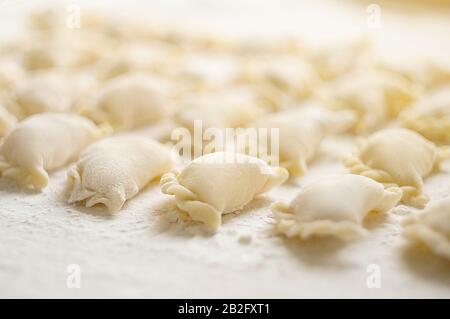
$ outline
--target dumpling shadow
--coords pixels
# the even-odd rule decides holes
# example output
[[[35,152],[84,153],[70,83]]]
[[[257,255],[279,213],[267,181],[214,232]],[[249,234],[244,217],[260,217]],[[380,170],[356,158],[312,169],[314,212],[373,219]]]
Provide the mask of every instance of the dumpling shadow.
[[[14,193],[30,195],[38,195],[42,193],[42,191],[41,190],[24,187],[22,187],[16,184],[13,180],[0,177],[0,191],[13,194]]]
[[[446,286],[450,287],[450,261],[436,255],[422,245],[415,243],[408,243],[403,249],[401,257],[405,265],[413,272],[417,275],[427,280],[431,280]]]
[[[270,205],[272,204],[272,200],[267,196],[261,195],[255,198],[250,202],[241,210],[231,213],[222,216],[222,223],[225,224],[234,221],[239,220],[239,219],[249,215],[250,214],[254,211],[262,208],[266,208],[270,209]]]
[[[317,237],[315,238],[311,238],[307,240],[302,240],[295,238],[283,238],[283,242],[288,251],[295,257],[304,264],[313,267],[319,266],[337,268],[344,268],[349,265],[336,257],[340,250],[349,245],[348,243],[332,237]]]
[[[80,213],[89,215],[105,219],[113,219],[115,215],[108,212],[107,208],[103,206],[93,207],[86,207],[81,204],[66,204],[69,205],[70,210],[72,210],[76,211]]]
[[[171,197],[167,197],[150,207],[149,221],[152,225],[152,232],[156,231],[159,234],[163,234],[175,237],[191,238],[196,236],[207,237],[214,236],[215,232],[208,229],[199,222],[195,222],[183,217],[185,213],[179,210],[176,205],[175,200]]]

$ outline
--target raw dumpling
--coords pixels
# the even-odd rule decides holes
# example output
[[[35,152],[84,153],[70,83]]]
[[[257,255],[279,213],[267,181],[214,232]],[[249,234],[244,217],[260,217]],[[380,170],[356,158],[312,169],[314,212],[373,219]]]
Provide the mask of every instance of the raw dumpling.
[[[19,83],[14,89],[12,95],[15,106],[20,114],[17,115],[22,118],[38,113],[49,112],[67,112],[71,110],[70,87],[61,76],[50,73],[40,73],[30,77],[26,80]]]
[[[408,218],[404,223],[404,229],[403,233],[405,237],[411,240],[420,242],[428,246],[431,251],[450,260],[450,197],[438,201],[430,203],[422,212],[415,216]]]
[[[401,77],[383,72],[365,71],[359,71],[359,72],[348,74],[336,80],[318,92],[318,96],[325,105],[333,109],[345,109],[354,111],[358,118],[354,126],[354,131],[358,133],[373,130],[385,123],[397,115],[400,111],[414,102],[418,94],[418,88],[412,85]]]
[[[313,63],[322,79],[327,80],[332,80],[352,71],[368,61],[370,49],[371,46],[367,38],[362,37],[358,39],[349,41],[348,43],[332,43],[328,42],[327,45],[323,45],[324,41],[317,45],[311,45],[309,58]]]
[[[273,168],[261,160],[247,155],[229,152],[216,152],[199,157],[186,166],[182,171],[176,170],[164,175],[161,179],[161,189],[164,194],[174,195],[179,209],[186,212],[193,220],[203,222],[209,227],[214,229],[220,226],[223,214],[231,213],[241,209],[257,195],[265,192],[273,187],[282,183],[288,178],[288,172],[283,168]]]
[[[279,128],[279,159],[280,165],[287,168],[291,174],[300,175],[305,173],[307,169],[307,163],[312,160],[320,146],[321,142],[326,135],[332,133],[340,132],[351,127],[355,118],[352,112],[343,111],[335,112],[311,104],[303,107],[269,115],[256,122],[255,127],[272,129],[273,128]]]
[[[170,170],[172,163],[170,149],[155,141],[142,136],[132,135],[111,137],[92,144],[84,151],[75,167],[69,172],[68,176],[71,187],[71,193],[68,203],[84,202],[88,208],[98,204],[104,204],[111,213],[119,211],[127,200],[135,196],[152,179]]]
[[[97,99],[96,106],[91,110],[86,110],[86,115],[99,123],[108,123],[115,129],[131,129],[146,125],[152,124],[165,117],[169,108],[168,101],[165,91],[164,85],[152,76],[136,73],[127,73],[107,82]]]
[[[440,86],[444,85],[450,81],[450,65],[447,60],[437,59],[435,57],[432,59],[422,57],[418,59],[417,58],[407,57],[403,53],[399,56],[395,56],[378,57],[375,63],[380,68],[400,75],[410,82],[412,83],[416,83],[428,89],[434,89]]]
[[[99,62],[97,68],[97,77],[103,81],[109,80],[126,73],[141,71],[155,72],[159,74],[163,74],[167,73],[170,65],[173,65],[176,60],[176,52],[169,46],[162,43],[133,43],[131,44],[127,42],[124,46],[113,52],[108,55]]]
[[[278,57],[270,56],[266,56],[256,59],[253,56],[250,61],[245,64],[243,68],[241,77],[244,82],[254,86],[256,91],[264,101],[270,102],[273,110],[279,110],[288,106],[291,106],[312,95],[314,89],[320,83],[320,79],[311,65],[297,56],[283,55]]]
[[[7,135],[11,130],[16,123],[17,121],[15,117],[5,108],[1,105],[0,106],[0,138],[1,138]]]
[[[8,90],[10,89],[20,81],[24,78],[24,72],[22,68],[16,63],[12,61],[1,61],[0,64],[0,90],[4,89]]]
[[[449,155],[445,151],[437,148],[434,144],[415,132],[401,128],[391,128],[382,130],[373,134],[366,141],[361,141],[357,147],[356,154],[346,159],[345,164],[352,173],[363,175],[371,178],[386,185],[397,185],[401,187],[404,195],[402,201],[407,204],[415,206],[423,206],[428,201],[428,197],[422,193],[423,183],[423,178],[427,176],[432,172],[433,168],[437,168],[444,157]]]
[[[257,100],[250,92],[239,88],[233,90],[227,90],[211,93],[197,94],[192,98],[187,97],[181,105],[180,109],[176,112],[174,116],[176,123],[193,131],[194,127],[194,121],[201,120],[203,128],[217,128],[221,129],[230,128],[244,127],[263,113],[263,110],[257,106]]]
[[[402,196],[401,188],[394,187],[385,189],[383,185],[366,177],[349,174],[328,176],[314,181],[301,188],[299,193],[289,205],[281,203],[275,203],[272,208],[275,213],[277,221],[277,230],[289,237],[297,237],[305,239],[315,236],[335,236],[345,241],[366,235],[367,231],[362,225],[364,218],[371,212],[378,212],[382,213],[388,211],[396,205]]]
[[[197,54],[189,54],[183,59],[180,72],[176,77],[180,79],[186,85],[195,91],[216,89],[232,84],[238,77],[239,73],[239,69],[234,57],[229,55],[205,53]]]
[[[6,138],[0,149],[0,172],[3,176],[13,178],[18,184],[37,189],[43,189],[48,183],[48,172],[61,168],[78,157],[79,153],[88,145],[103,135],[105,130],[97,128],[90,120],[74,114],[54,113],[43,113],[29,117],[18,124]]]
[[[403,126],[419,133],[434,142],[445,144],[450,144],[450,86],[445,86],[425,96],[420,100],[411,108],[406,110],[400,114],[400,121]]]
[[[17,117],[21,119],[34,114],[48,112],[68,112],[72,111],[77,107],[82,107],[83,100],[94,85],[88,77],[80,74],[74,75],[70,75],[55,73],[41,72],[33,75],[26,80],[21,82],[13,89],[12,96],[12,106]]]

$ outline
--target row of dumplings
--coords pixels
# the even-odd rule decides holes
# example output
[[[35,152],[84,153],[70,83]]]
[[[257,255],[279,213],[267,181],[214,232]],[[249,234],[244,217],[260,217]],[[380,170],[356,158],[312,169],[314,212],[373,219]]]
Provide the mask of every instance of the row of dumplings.
[[[0,174],[25,186],[41,189],[48,184],[48,173],[77,161],[69,170],[68,181],[71,187],[68,203],[80,202],[88,206],[103,204],[113,213],[151,181],[160,176],[162,192],[174,196],[181,213],[212,228],[220,227],[222,215],[240,210],[256,196],[286,181],[288,176],[304,175],[326,136],[342,133],[362,135],[353,152],[343,162],[352,174],[332,176],[301,187],[299,195],[288,205],[279,203],[272,206],[277,218],[277,229],[288,236],[334,235],[345,240],[366,234],[361,222],[371,211],[386,212],[400,202],[417,207],[424,207],[429,199],[423,191],[424,178],[438,170],[441,163],[449,157],[450,131],[450,67],[432,62],[402,66],[374,58],[366,40],[323,48],[313,48],[293,40],[265,41],[237,41],[144,25],[130,25],[89,13],[84,17],[82,29],[73,30],[62,27],[61,15],[56,10],[33,14],[28,38],[2,45],[0,65],[0,136],[4,137],[0,149]],[[170,149],[156,141],[127,131],[150,126],[168,120],[174,128],[181,126],[193,130],[193,121],[201,119],[205,128],[256,127],[280,129],[280,167],[271,167],[263,160],[243,154],[216,151],[199,157],[186,166],[172,170],[174,163]],[[449,209],[444,200],[442,204],[431,203],[425,210],[423,218],[411,219],[407,234],[428,244],[445,256],[449,255]],[[112,129],[116,134],[107,138]]]
[[[49,177],[47,172],[63,167],[78,157],[77,163],[68,171],[68,182],[70,186],[69,203],[82,203],[88,207],[104,205],[112,212],[118,212],[127,200],[133,197],[153,179],[162,175],[160,181],[162,193],[174,196],[181,214],[216,230],[220,225],[223,214],[239,211],[257,196],[286,181],[289,176],[288,169],[281,167],[271,167],[263,160],[240,153],[217,152],[201,156],[181,169],[173,169],[174,161],[169,148],[149,138],[135,134],[124,134],[101,139],[107,132],[87,119],[75,114],[43,113],[28,118],[19,123],[1,146],[0,169],[2,176],[14,179],[19,184],[41,189],[47,185]],[[439,160],[434,146],[416,133],[403,129],[389,129],[375,134],[369,142],[375,144],[367,148],[374,153],[367,157],[371,163],[387,164],[387,169],[394,168],[397,179],[382,180],[388,176],[392,178],[386,171],[372,169],[356,174],[345,174],[329,176],[315,181],[302,187],[290,204],[276,203],[271,207],[276,215],[278,231],[289,237],[334,236],[344,240],[354,239],[365,235],[368,231],[362,226],[365,217],[375,212],[384,213],[413,194],[425,201],[425,195],[417,193],[416,186],[402,186],[401,178],[420,178],[416,182],[420,183],[424,170],[429,171]],[[450,257],[449,225],[450,219],[450,202],[448,198],[428,206],[422,214],[407,221],[405,231],[406,236],[428,244],[432,250],[446,257]],[[399,162],[413,171],[401,173],[401,167],[388,165],[393,162],[390,151],[398,152],[413,160],[408,163]],[[420,158],[421,152],[427,153],[427,158]],[[398,150],[398,146],[404,146],[404,153]],[[428,168],[419,165],[424,163]],[[411,155],[411,151],[419,152]]]
[[[15,122],[33,114],[44,112],[75,112],[88,117],[98,123],[107,122],[116,129],[133,129],[167,119],[175,121],[176,125],[189,126],[193,116],[201,115],[207,127],[239,127],[251,125],[254,119],[298,106],[310,99],[331,110],[345,110],[352,113],[355,118],[350,129],[357,134],[366,134],[382,127],[389,121],[398,119],[402,126],[415,130],[437,143],[449,143],[448,85],[450,78],[450,66],[443,62],[428,61],[421,63],[392,62],[375,54],[368,39],[364,38],[338,45],[303,44],[297,40],[232,40],[180,30],[148,25],[136,25],[83,11],[83,25],[79,30],[65,27],[64,11],[48,10],[32,14],[25,38],[3,44],[0,51],[0,136],[6,135]],[[127,101],[126,113],[122,106]]]

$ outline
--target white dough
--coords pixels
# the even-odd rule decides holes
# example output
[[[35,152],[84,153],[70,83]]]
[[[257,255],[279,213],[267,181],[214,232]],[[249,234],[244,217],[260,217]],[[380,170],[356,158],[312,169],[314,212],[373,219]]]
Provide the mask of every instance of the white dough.
[[[6,138],[0,149],[0,173],[5,177],[13,178],[18,184],[37,189],[43,189],[48,183],[49,178],[48,172],[61,168],[78,157],[79,153],[88,145],[103,135],[104,131],[98,128],[89,120],[78,115],[59,113],[43,113],[29,117],[18,124]]]
[[[255,126],[259,128],[279,128],[279,161],[281,166],[288,168],[291,174],[300,175],[305,173],[307,169],[307,163],[312,160],[320,146],[323,139],[327,134],[339,132],[349,128],[354,123],[355,118],[352,112],[343,111],[333,112],[315,105],[308,105],[308,106],[268,115],[255,123]]]
[[[403,126],[419,133],[434,142],[445,144],[450,144],[450,86],[447,85],[429,93],[422,98],[412,107],[406,110],[400,114],[400,122]]]
[[[193,161],[180,171],[176,170],[166,174],[161,179],[161,188],[163,193],[175,196],[177,206],[181,210],[187,212],[193,220],[202,222],[214,230],[220,226],[223,214],[231,213],[240,210],[256,196],[267,191],[273,187],[282,183],[288,178],[288,172],[283,168],[272,168],[262,160],[242,154],[227,152],[216,152],[199,157]]]
[[[107,138],[91,145],[84,151],[75,167],[67,174],[72,189],[68,203],[85,202],[86,207],[91,207],[97,204],[104,204],[111,213],[119,211],[127,200],[133,197],[154,178],[170,170],[172,163],[170,149],[151,139],[142,136],[132,135],[126,135]]]
[[[428,89],[434,89],[447,84],[450,80],[450,64],[447,59],[443,59],[435,58],[431,59],[422,57],[418,59],[415,57],[406,57],[403,53],[399,56],[393,56],[379,57],[375,62],[380,68],[400,75],[410,82],[412,83],[416,83]]]
[[[277,218],[277,230],[289,237],[298,237],[302,239],[307,239],[313,236],[335,236],[344,240],[353,239],[364,235],[368,232],[362,225],[364,218],[372,211],[383,213],[394,207],[402,196],[401,190],[395,187],[386,189],[381,184],[363,176],[348,174],[343,174],[324,177],[303,186],[298,194],[289,205],[281,203],[274,203],[273,208]]]
[[[50,73],[44,72],[46,73],[39,73],[28,78],[24,81],[19,83],[14,89],[12,94],[14,102],[19,113],[18,115],[21,119],[34,114],[46,112],[67,112],[71,110],[72,105],[70,90],[70,86],[66,83],[67,79],[57,74]]]
[[[417,241],[422,243],[429,247],[430,250],[443,257],[450,260],[450,197],[430,203],[422,212],[415,216],[411,217],[404,221],[404,229],[403,233],[405,237],[413,241]]]
[[[17,119],[5,108],[0,104],[0,138],[1,138],[7,135],[12,129],[17,122]]]
[[[357,39],[353,39],[344,43],[342,41],[331,43],[333,42],[324,42],[320,41],[310,46],[310,58],[321,77],[325,80],[332,80],[351,72],[368,61],[371,44],[368,39],[363,37]]]
[[[115,129],[131,129],[154,123],[163,118],[168,112],[169,106],[163,85],[153,77],[148,75],[137,73],[126,73],[106,83],[98,97],[96,105],[93,110],[87,110],[86,115],[95,121],[101,123],[105,122],[109,124]]]
[[[269,55],[257,58],[253,57],[244,65],[241,77],[244,82],[253,85],[261,97],[271,102],[273,110],[280,110],[312,95],[313,91],[320,83],[320,79],[312,66],[297,56],[293,55],[285,55],[275,56]],[[290,100],[287,96],[291,97]]]
[[[333,109],[345,109],[354,111],[358,118],[354,126],[354,131],[358,133],[373,130],[386,123],[397,115],[402,110],[414,102],[419,93],[418,88],[414,86],[404,79],[398,76],[384,72],[378,72],[369,70],[365,70],[345,75],[330,83],[323,89],[318,91],[318,95],[324,104]]]
[[[244,127],[256,118],[265,112],[257,106],[257,101],[254,96],[247,91],[237,88],[234,90],[225,90],[218,92],[211,93],[197,94],[193,97],[188,97],[175,114],[174,118],[176,123],[193,131],[194,125],[194,121],[201,120],[203,128],[221,128],[219,129]]]
[[[11,61],[0,61],[0,90],[5,89],[10,89],[20,81],[23,80],[24,76],[24,71],[18,64]]]
[[[403,190],[404,195],[402,201],[407,204],[415,206],[422,206],[428,201],[428,197],[422,193],[423,185],[423,178],[429,175],[433,169],[438,167],[444,156],[448,156],[445,151],[437,148],[434,144],[415,132],[401,128],[392,128],[379,131],[373,134],[366,140],[360,142],[356,150],[356,154],[346,159],[345,164],[352,173],[359,174],[369,177],[386,185],[399,185]]]
[[[80,73],[68,74],[53,72],[39,72],[29,77],[15,86],[12,92],[11,100],[12,104],[11,107],[17,117],[21,119],[34,114],[48,112],[69,112],[74,111],[77,107],[81,108],[88,96],[95,86],[94,82],[86,75]]]
[[[234,82],[238,78],[239,72],[238,66],[236,60],[233,56],[221,54],[201,53],[193,53],[185,56],[182,62],[180,71],[176,76],[180,78],[183,83],[194,90],[208,90],[220,88],[228,85]]]

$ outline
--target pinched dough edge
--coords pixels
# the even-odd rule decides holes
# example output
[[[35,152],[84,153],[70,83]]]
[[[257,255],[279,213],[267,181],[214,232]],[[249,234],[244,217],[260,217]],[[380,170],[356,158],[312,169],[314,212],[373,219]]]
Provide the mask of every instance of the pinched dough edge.
[[[283,203],[276,203],[272,205],[272,210],[275,214],[276,224],[276,229],[281,233],[285,235],[289,238],[297,237],[303,240],[309,239],[314,236],[334,236],[344,241],[348,241],[364,237],[368,234],[368,231],[363,227],[351,221],[341,221],[337,222],[329,220],[320,220],[308,222],[299,222],[297,221],[294,213],[290,211],[289,206]]]
[[[423,208],[429,202],[429,197],[416,187],[412,186],[400,186],[396,184],[392,176],[387,171],[372,168],[361,161],[357,154],[362,149],[363,143],[362,141],[358,141],[355,154],[349,156],[344,159],[344,165],[348,168],[351,173],[361,175],[372,179],[383,184],[386,187],[399,187],[403,192],[402,202],[413,207]],[[438,152],[433,170],[439,170],[440,163],[450,157],[450,147],[437,147]]]
[[[163,175],[160,181],[161,189],[162,193],[175,196],[177,206],[181,211],[186,212],[192,220],[202,222],[209,228],[216,229],[222,224],[222,212],[218,210],[213,206],[205,202],[199,201],[197,195],[179,183],[178,178],[181,172],[178,168],[173,170]],[[277,167],[275,170],[275,176],[267,180],[265,185],[259,192],[259,194],[267,191],[272,187],[283,182],[288,179],[289,174],[287,170],[281,167]],[[236,212],[242,208],[247,204],[245,204],[235,210]]]

